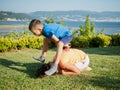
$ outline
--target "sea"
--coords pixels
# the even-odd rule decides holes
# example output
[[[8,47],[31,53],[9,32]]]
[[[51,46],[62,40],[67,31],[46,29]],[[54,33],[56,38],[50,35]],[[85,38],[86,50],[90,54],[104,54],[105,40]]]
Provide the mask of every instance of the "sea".
[[[95,26],[95,33],[99,33],[103,28],[104,30],[104,34],[108,34],[109,35],[113,34],[120,33],[120,22],[94,22]],[[78,21],[65,21],[65,25],[66,27],[71,28],[72,32],[73,31],[78,29],[80,25],[84,25],[85,23],[86,22]],[[21,32],[26,31],[29,29],[27,28],[0,28],[0,35],[5,35],[9,32]],[[14,26],[19,25],[29,25],[29,22],[27,21],[1,21],[0,24],[0,26],[5,25],[10,25]]]

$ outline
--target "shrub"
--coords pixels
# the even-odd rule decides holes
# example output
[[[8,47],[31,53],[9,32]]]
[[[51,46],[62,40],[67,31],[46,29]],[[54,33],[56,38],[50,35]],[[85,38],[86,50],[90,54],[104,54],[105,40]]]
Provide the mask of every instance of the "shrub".
[[[89,46],[90,38],[88,37],[83,36],[79,36],[77,37],[73,37],[73,39],[71,43],[71,46],[73,47],[82,48],[86,48],[84,47],[88,48]]]
[[[110,36],[102,35],[104,34],[100,34],[96,35],[92,36],[94,37],[83,36],[79,36],[73,37],[73,39],[71,43],[72,47],[82,48],[95,47],[105,47],[110,45],[111,41],[111,37]]]
[[[114,35],[110,35],[112,39],[111,42],[111,46],[120,46],[120,34],[112,34]]]
[[[17,49],[22,49],[26,47],[26,40],[27,42],[26,38],[22,38],[24,37],[20,38],[19,37],[17,44]]]
[[[43,43],[43,37],[39,37],[32,35],[28,35],[26,36],[22,36],[19,40],[18,38],[17,48],[20,49],[27,47],[28,48],[32,48],[37,49],[42,47]]]
[[[9,48],[9,50],[13,49],[17,49],[17,46],[16,48],[18,40],[11,38],[6,38],[10,41],[11,45]]]
[[[111,41],[111,37],[110,36],[102,35],[104,34],[99,34],[94,36],[93,36],[90,42],[90,47],[104,47],[109,46]]]
[[[0,37],[0,52],[3,52],[9,50],[11,46],[12,45],[10,40],[7,38]]]
[[[8,51],[12,49],[22,49],[27,47],[28,48],[41,48],[43,44],[43,37],[39,37],[32,35],[25,35],[27,36],[24,35],[18,38],[17,36],[17,38],[9,37],[0,37],[0,52]]]
[[[43,44],[43,37],[38,37],[31,35],[32,36],[28,36],[27,39],[29,41],[25,41],[27,42],[26,47],[31,48],[41,48]]]
[[[9,47],[5,45],[7,45],[5,41],[8,41],[6,39],[1,37],[0,40],[0,52],[6,51],[8,48]]]

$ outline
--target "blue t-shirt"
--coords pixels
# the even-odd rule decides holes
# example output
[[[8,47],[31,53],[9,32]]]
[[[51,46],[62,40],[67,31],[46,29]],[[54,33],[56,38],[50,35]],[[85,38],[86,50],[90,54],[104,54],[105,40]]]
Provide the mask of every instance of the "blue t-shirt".
[[[71,36],[72,34],[70,31],[70,30],[63,26],[58,24],[52,23],[50,24],[44,24],[43,31],[43,35],[46,37],[51,39],[53,34],[54,35],[58,38],[61,39],[62,39],[62,38],[67,36]]]

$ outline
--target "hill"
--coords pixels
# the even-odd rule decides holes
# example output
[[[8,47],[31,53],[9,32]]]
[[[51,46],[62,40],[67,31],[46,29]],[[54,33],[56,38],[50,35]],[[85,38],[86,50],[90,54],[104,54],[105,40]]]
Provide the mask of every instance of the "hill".
[[[0,11],[0,21],[22,21],[26,20],[24,21],[31,19],[31,16],[27,14],[23,13],[17,13],[4,11]]]
[[[53,17],[57,20],[61,20],[62,19],[66,21],[84,21],[87,15],[90,15],[91,19],[91,20],[96,21],[113,21],[120,22],[120,12],[111,12],[105,11],[107,12],[102,12],[88,11],[79,11],[81,10],[75,11],[76,10],[72,11],[38,11],[30,13],[30,16],[34,18],[39,18],[37,19],[43,20],[47,18],[48,17]]]
[[[115,12],[109,11],[103,12],[89,11],[75,10],[71,11],[73,10],[69,11],[39,11],[28,13],[17,13],[4,11],[0,11],[0,21],[26,21],[31,19],[34,18],[40,19],[42,21],[47,18],[49,17],[53,17],[56,21],[62,20],[69,21],[85,21],[87,15],[90,15],[91,19],[91,21],[99,21],[106,22],[104,21],[109,22],[120,22],[120,12],[114,11]]]

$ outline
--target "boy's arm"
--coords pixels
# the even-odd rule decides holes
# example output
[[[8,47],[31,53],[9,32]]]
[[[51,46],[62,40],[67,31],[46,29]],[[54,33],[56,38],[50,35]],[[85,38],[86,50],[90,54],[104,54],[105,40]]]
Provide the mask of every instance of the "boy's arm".
[[[57,48],[56,58],[55,63],[58,64],[59,63],[62,52],[64,44],[63,45],[63,41],[62,43],[54,34],[52,37],[52,39],[53,41],[57,43],[58,43]]]

